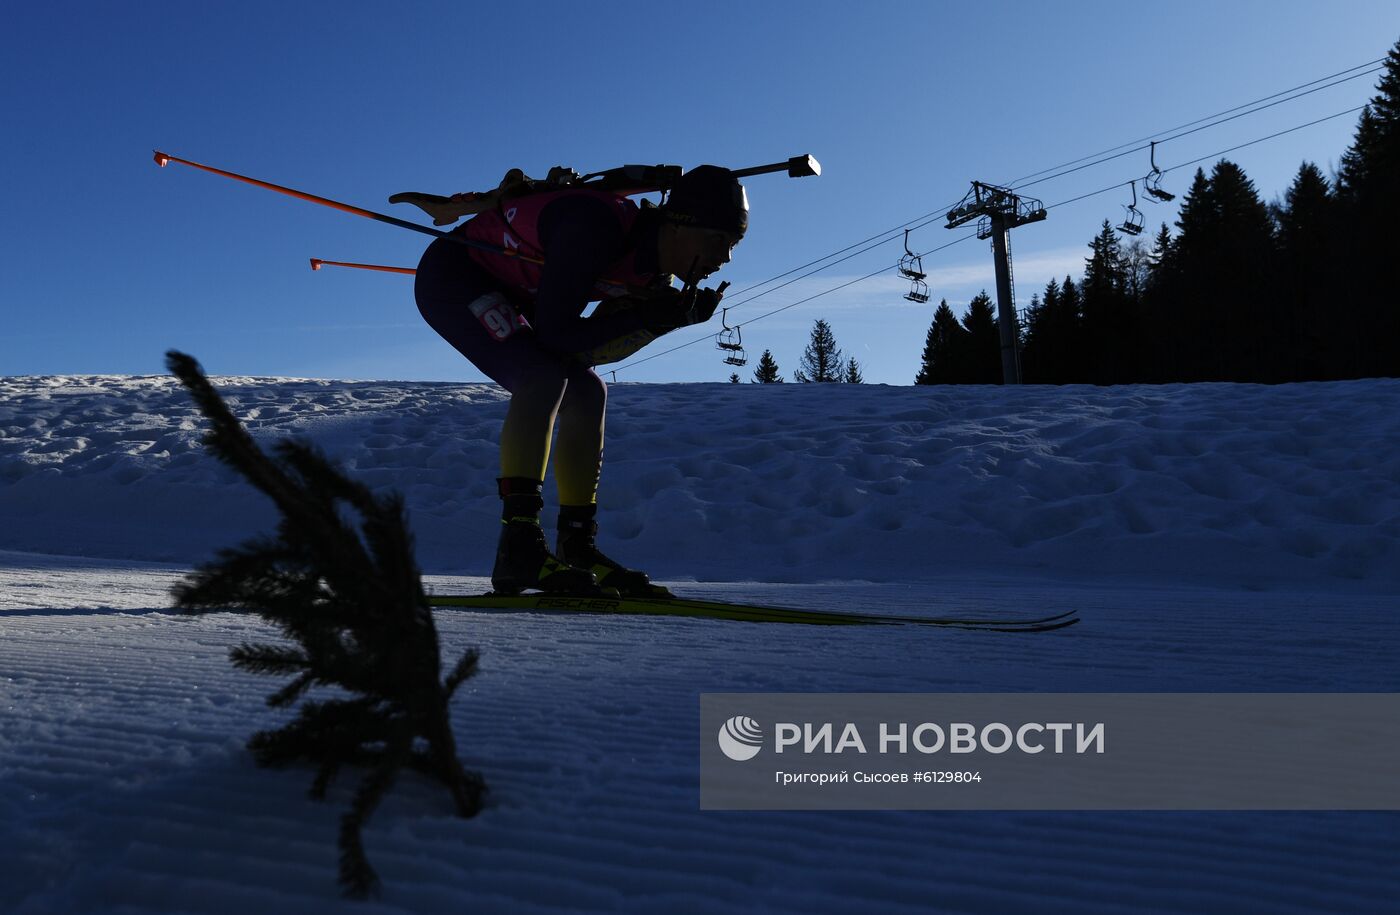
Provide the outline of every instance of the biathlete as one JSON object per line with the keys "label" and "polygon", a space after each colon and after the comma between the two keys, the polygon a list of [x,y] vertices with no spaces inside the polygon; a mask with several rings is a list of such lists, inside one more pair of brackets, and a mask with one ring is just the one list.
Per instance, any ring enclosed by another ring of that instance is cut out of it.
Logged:
{"label": "biathlete", "polygon": [[[597,549],[597,495],[604,437],[606,386],[592,366],[621,358],[670,330],[710,320],[723,292],[696,286],[726,264],[747,229],[748,209],[744,188],[730,170],[706,164],[680,176],[660,207],[640,207],[622,195],[600,190],[565,188],[506,200],[458,227],[453,234],[526,254],[543,264],[439,238],[428,247],[418,267],[414,292],[420,312],[431,327],[479,369],[512,394],[501,434],[499,493],[503,502],[502,527],[492,575],[495,592],[513,595],[527,589],[566,593],[595,593],[608,588],[632,596],[670,596],[642,572],[624,567]],[[556,424],[559,429],[553,464],[560,504],[556,553],[550,553],[540,522],[543,483]],[[591,301],[601,301],[590,317],[582,314]],[[673,276],[685,281],[683,290],[672,286]]]}

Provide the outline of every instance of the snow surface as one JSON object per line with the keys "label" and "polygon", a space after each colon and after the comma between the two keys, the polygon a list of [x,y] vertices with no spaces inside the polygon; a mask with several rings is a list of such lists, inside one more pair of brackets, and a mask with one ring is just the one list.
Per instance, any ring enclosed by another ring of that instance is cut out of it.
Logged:
{"label": "snow surface", "polygon": [[[335,827],[354,780],[342,780],[326,805],[305,798],[311,772],[257,770],[242,747],[247,735],[284,717],[262,703],[278,681],[232,671],[229,647],[276,636],[252,616],[172,616],[166,591],[193,563],[270,525],[270,506],[199,447],[202,424],[179,385],[164,377],[0,377],[0,903],[3,912],[848,911],[1384,911],[1400,896],[1400,813],[717,813],[698,810],[698,694],[710,691],[1395,691],[1399,685],[1400,381],[1264,386],[900,388],[872,386],[614,385],[601,515],[604,547],[691,595],[917,615],[1080,610],[1084,624],[1043,637],[937,630],[768,627],[696,619],[576,617],[438,612],[445,657],[478,645],[483,669],[458,693],[452,719],[464,762],[487,777],[491,806],[472,821],[453,818],[440,787],[405,775],[364,832],[386,892],[375,904],[343,903],[336,894]],[[214,378],[237,412],[265,443],[292,433],[312,439],[366,482],[404,492],[431,589],[484,591],[497,529],[495,441],[506,400],[494,385]]]}

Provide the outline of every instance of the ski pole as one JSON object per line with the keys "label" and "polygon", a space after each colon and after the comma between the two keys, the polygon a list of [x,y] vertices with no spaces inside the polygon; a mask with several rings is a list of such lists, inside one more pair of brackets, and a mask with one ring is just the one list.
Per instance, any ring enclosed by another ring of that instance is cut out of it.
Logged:
{"label": "ski pole", "polygon": [[154,161],[162,168],[172,161],[218,175],[240,181],[306,201],[439,238],[445,238],[462,245],[543,265],[543,260],[525,255],[516,250],[467,238],[297,190],[167,154],[157,150],[154,153]]}
{"label": "ski pole", "polygon": [[[522,253],[517,249],[496,245],[428,227],[290,188],[167,154],[156,149],[153,159],[159,167],[164,167],[172,161],[218,175],[230,178],[310,202],[439,238],[444,238],[463,246],[517,259],[542,266],[545,260]],[[399,268],[321,261],[341,266],[351,266],[410,274],[417,272],[408,268]],[[312,259],[312,270],[319,270],[317,259]]]}
{"label": "ski pole", "polygon": [[310,263],[312,271],[318,271],[324,266],[335,266],[410,275],[416,275],[416,269],[400,267],[349,262],[342,262],[311,258]]}

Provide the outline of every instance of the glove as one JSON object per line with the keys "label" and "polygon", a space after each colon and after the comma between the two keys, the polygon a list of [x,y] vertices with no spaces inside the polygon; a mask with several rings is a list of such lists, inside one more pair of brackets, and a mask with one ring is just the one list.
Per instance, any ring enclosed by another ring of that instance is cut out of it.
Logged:
{"label": "glove", "polygon": [[693,300],[692,313],[694,319],[691,323],[695,324],[704,323],[711,319],[718,307],[723,297],[723,290],[727,283],[716,289],[708,288],[692,289],[690,294]]}
{"label": "glove", "polygon": [[669,289],[658,295],[648,307],[648,315],[645,327],[658,336],[678,328],[706,322],[712,317],[723,297],[723,287],[716,289],[691,287],[685,290]]}

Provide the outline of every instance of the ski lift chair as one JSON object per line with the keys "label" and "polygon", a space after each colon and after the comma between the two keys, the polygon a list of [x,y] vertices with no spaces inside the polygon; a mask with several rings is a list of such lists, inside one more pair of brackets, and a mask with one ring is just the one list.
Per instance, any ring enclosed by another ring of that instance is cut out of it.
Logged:
{"label": "ski lift chair", "polygon": [[904,298],[917,303],[926,303],[929,299],[928,285],[924,282],[926,274],[923,270],[920,256],[915,254],[909,247],[909,234],[911,230],[905,228],[905,253],[902,257],[899,266],[899,273],[911,281],[911,290]]}
{"label": "ski lift chair", "polygon": [[899,272],[905,277],[917,282],[925,279],[926,275],[922,268],[921,257],[910,250],[908,242],[910,229],[905,229],[905,253],[902,257],[899,266]]}
{"label": "ski lift chair", "polygon": [[1126,235],[1137,236],[1143,231],[1145,224],[1145,217],[1136,207],[1137,200],[1135,182],[1130,182],[1133,194],[1132,204],[1125,206],[1127,212],[1125,220],[1117,229]]}
{"label": "ski lift chair", "polygon": [[746,354],[742,342],[741,327],[737,325],[731,328],[727,324],[727,309],[723,309],[722,314],[722,330],[717,334],[716,341],[717,348],[727,353],[724,362],[732,366],[743,366],[747,364]]}
{"label": "ski lift chair", "polygon": [[1155,149],[1156,141],[1152,141],[1150,152],[1151,171],[1143,179],[1145,193],[1158,201],[1167,202],[1174,200],[1175,195],[1160,188],[1160,183],[1164,173],[1155,163]]}

